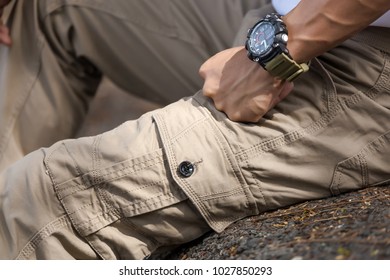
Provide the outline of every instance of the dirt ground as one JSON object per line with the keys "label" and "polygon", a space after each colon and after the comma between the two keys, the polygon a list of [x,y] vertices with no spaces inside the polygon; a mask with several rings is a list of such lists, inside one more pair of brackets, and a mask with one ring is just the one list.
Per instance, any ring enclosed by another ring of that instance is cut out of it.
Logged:
{"label": "dirt ground", "polygon": [[[221,234],[211,233],[194,242],[187,244],[167,255],[156,257],[170,259],[222,260],[233,259],[358,259],[378,260],[383,259],[390,260],[390,186],[368,188],[360,191],[316,201],[312,201],[245,219],[234,224]],[[158,108],[159,106],[131,96],[116,88],[110,82],[105,82],[92,106],[91,111],[81,131],[79,136],[90,135],[95,135],[113,128],[125,121],[136,118],[144,112]]]}

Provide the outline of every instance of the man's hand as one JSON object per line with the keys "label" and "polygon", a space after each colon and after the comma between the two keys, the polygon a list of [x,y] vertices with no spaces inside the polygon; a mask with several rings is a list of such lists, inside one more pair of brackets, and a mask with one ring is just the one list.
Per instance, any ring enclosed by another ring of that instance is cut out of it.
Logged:
{"label": "man's hand", "polygon": [[224,112],[232,121],[245,122],[258,122],[265,114],[290,93],[293,87],[293,83],[283,82],[273,77],[258,64],[249,60],[246,55],[246,50],[242,47],[237,47],[220,52],[205,62],[201,67],[199,73],[205,81],[203,89],[203,94],[208,97],[212,98],[217,109]]}
{"label": "man's hand", "polygon": [[1,17],[3,13],[4,7],[12,0],[0,0],[0,44],[2,44],[10,46],[12,42],[10,37],[9,30],[3,23]]}

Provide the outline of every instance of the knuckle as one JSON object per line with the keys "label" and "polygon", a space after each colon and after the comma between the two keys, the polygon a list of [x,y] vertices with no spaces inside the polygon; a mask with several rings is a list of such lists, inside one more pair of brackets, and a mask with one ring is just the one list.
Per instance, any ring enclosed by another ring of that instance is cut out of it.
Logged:
{"label": "knuckle", "polygon": [[226,108],[225,108],[223,103],[214,101],[214,105],[217,110],[219,111],[226,112]]}
{"label": "knuckle", "polygon": [[236,122],[240,122],[245,121],[245,120],[242,115],[241,112],[237,111],[233,111],[235,112],[230,113],[228,116],[230,120]]}
{"label": "knuckle", "polygon": [[214,100],[215,102],[215,100],[218,95],[218,90],[214,87],[213,87],[206,83],[203,88],[203,90],[202,90],[204,95],[208,97],[213,98]]}

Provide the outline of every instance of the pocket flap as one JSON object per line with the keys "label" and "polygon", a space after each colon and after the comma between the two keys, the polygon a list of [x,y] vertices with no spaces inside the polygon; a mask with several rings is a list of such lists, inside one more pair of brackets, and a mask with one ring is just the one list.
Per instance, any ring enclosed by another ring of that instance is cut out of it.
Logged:
{"label": "pocket flap", "polygon": [[339,163],[336,168],[330,189],[333,195],[337,195],[341,193],[356,190],[365,187],[383,184],[390,180],[390,167],[389,163],[390,153],[390,132],[388,132],[366,146],[356,155]]}

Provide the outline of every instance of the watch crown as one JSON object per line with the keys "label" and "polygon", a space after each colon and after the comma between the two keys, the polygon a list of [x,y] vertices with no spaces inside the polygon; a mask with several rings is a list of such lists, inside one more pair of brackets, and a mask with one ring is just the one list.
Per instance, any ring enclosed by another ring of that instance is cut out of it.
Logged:
{"label": "watch crown", "polygon": [[281,39],[285,42],[287,43],[288,39],[288,35],[287,34],[283,34]]}

